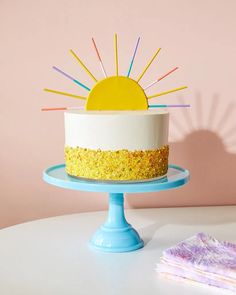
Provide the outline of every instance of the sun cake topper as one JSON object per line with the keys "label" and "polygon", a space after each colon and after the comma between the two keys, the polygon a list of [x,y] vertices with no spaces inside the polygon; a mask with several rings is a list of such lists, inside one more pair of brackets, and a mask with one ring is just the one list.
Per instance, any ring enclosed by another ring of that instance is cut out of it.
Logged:
{"label": "sun cake topper", "polygon": [[[95,83],[95,85],[91,89],[81,82],[53,65],[54,70],[71,80],[80,87],[85,89],[89,92],[87,97],[46,88],[43,90],[50,92],[74,98],[81,99],[86,101],[85,109],[88,111],[93,110],[105,111],[114,110],[124,111],[129,110],[135,111],[136,110],[147,110],[148,108],[159,107],[188,107],[191,105],[149,105],[149,101],[150,99],[174,92],[187,88],[187,86],[183,86],[149,96],[146,95],[145,91],[178,69],[177,66],[151,83],[143,88],[139,83],[142,78],[154,60],[160,52],[161,48],[156,51],[140,75],[136,80],[131,78],[130,75],[136,55],[140,40],[140,36],[138,39],[131,60],[128,71],[126,76],[119,75],[119,62],[118,57],[117,34],[114,34],[115,75],[107,77],[108,76],[96,44],[94,38],[91,39],[104,77],[104,79],[98,80],[85,65],[75,52],[71,48],[70,52],[80,65],[87,73]],[[44,111],[51,110],[65,110],[70,108],[64,107],[58,108],[43,108]]]}

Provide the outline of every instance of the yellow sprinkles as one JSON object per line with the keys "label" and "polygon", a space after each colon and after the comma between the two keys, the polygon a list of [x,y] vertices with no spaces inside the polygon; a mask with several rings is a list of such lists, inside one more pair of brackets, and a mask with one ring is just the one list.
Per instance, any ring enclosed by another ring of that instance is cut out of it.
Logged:
{"label": "yellow sprinkles", "polygon": [[69,175],[93,179],[104,180],[134,180],[155,178],[166,174],[168,169],[168,164],[169,146],[167,145],[155,150],[129,151],[125,149],[116,151],[107,151],[95,150],[77,147],[72,148],[68,146],[65,147],[65,153],[66,171]]}

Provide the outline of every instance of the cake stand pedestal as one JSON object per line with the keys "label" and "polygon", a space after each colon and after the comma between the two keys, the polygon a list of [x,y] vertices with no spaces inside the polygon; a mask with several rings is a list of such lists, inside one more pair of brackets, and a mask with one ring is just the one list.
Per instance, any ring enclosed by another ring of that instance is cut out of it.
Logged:
{"label": "cake stand pedestal", "polygon": [[95,249],[108,252],[126,252],[136,250],[143,247],[144,244],[137,231],[126,221],[124,211],[124,193],[132,193],[153,192],[176,188],[187,183],[189,179],[189,171],[175,165],[169,165],[167,176],[161,179],[157,180],[141,182],[133,182],[125,183],[84,180],[72,177],[67,174],[65,170],[65,164],[53,166],[45,170],[43,174],[43,179],[48,183],[62,188],[95,192],[105,192],[109,193],[109,206],[108,219],[96,232],[89,243]]}

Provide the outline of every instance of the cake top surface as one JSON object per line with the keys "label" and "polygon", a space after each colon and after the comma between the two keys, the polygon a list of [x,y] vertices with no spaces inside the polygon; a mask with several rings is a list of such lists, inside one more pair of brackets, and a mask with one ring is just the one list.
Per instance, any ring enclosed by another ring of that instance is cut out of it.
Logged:
{"label": "cake top surface", "polygon": [[93,110],[89,111],[76,109],[72,109],[65,111],[66,114],[70,114],[87,115],[109,115],[119,115],[123,116],[128,115],[161,115],[168,114],[168,111],[165,109],[161,109],[152,109],[144,110],[130,111],[97,111]]}

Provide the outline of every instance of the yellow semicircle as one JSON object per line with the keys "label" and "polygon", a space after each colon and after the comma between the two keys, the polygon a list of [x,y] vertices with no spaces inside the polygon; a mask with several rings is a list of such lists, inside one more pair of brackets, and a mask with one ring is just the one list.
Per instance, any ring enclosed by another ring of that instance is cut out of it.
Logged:
{"label": "yellow semicircle", "polygon": [[86,104],[86,110],[148,110],[148,105],[147,98],[144,91],[140,85],[134,80],[128,77],[122,76],[113,76],[104,79],[98,82],[91,90],[87,99]]}

